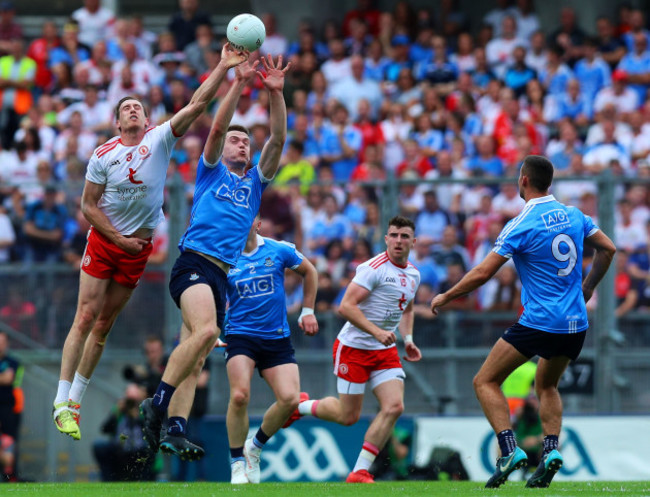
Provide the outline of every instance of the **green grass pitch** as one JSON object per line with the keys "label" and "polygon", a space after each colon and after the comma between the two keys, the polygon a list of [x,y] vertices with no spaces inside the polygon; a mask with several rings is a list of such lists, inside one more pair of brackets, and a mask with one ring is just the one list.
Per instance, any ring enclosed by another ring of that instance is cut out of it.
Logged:
{"label": "green grass pitch", "polygon": [[336,483],[263,483],[259,485],[249,485],[233,486],[227,483],[208,483],[204,482],[188,483],[38,483],[0,484],[0,495],[5,496],[82,497],[127,497],[131,496],[152,497],[208,497],[226,495],[238,496],[283,497],[299,496],[316,497],[365,497],[468,496],[482,495],[515,496],[562,496],[566,497],[600,495],[650,496],[650,482],[645,481],[631,482],[554,482],[549,489],[526,489],[522,481],[510,481],[498,489],[484,489],[482,482],[379,482],[373,485]]}

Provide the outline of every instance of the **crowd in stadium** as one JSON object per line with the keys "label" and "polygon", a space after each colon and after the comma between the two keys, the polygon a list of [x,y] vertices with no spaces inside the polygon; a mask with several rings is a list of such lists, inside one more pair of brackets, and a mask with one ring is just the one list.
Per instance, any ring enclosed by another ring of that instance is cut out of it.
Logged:
{"label": "crowd in stadium", "polygon": [[[370,0],[363,0],[340,21],[301,22],[294,40],[277,31],[273,14],[262,15],[268,33],[260,53],[289,58],[293,66],[285,82],[289,137],[282,159],[283,167],[262,200],[263,234],[295,242],[320,270],[318,310],[330,309],[358,265],[382,249],[378,190],[362,183],[389,178],[420,179],[516,176],[526,154],[546,154],[556,167],[556,176],[593,176],[608,168],[622,178],[650,177],[650,112],[646,104],[650,78],[650,31],[643,11],[621,6],[616,21],[600,16],[594,26],[581,26],[580,16],[570,7],[560,9],[557,29],[542,29],[532,0],[500,1],[475,27],[454,0],[442,0],[440,9],[413,9],[406,0],[397,2],[393,11],[378,11]],[[123,18],[101,6],[99,0],[85,0],[62,26],[47,20],[38,39],[25,38],[12,1],[0,1],[0,263],[67,262],[77,267],[83,252],[88,225],[79,209],[86,165],[94,149],[114,135],[114,105],[125,95],[136,95],[148,103],[150,124],[159,124],[188,103],[190,96],[219,60],[222,43],[198,0],[181,0],[164,33],[148,32],[141,17]],[[521,210],[523,202],[514,182],[498,186],[422,183],[399,187],[399,211],[415,221],[417,240],[412,259],[423,275],[418,302],[426,304],[437,290],[447,289],[487,254],[504,224]],[[616,240],[626,260],[617,267],[618,315],[650,304],[649,199],[647,186],[638,185],[617,191]],[[256,163],[268,133],[268,96],[258,81],[243,93],[232,123],[245,125],[251,130],[252,162]],[[185,183],[187,200],[191,205],[197,163],[213,116],[207,113],[192,126],[175,151],[169,176],[179,173]],[[514,268],[507,265],[485,291],[452,304],[457,309],[519,309],[519,286]],[[597,187],[593,181],[556,183],[554,196],[597,219]],[[168,240],[163,226],[159,228],[151,262],[162,262],[177,240]],[[288,307],[301,305],[299,282],[287,277]],[[217,94],[225,95],[229,82]]]}

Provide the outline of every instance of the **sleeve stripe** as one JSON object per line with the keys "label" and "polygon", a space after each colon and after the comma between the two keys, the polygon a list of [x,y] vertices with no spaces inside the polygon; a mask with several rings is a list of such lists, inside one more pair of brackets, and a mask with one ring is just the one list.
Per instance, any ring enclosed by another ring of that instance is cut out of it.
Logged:
{"label": "sleeve stripe", "polygon": [[587,235],[587,238],[590,237],[600,230],[598,227],[594,227]]}
{"label": "sleeve stripe", "polygon": [[524,219],[530,211],[531,211],[535,204],[528,204],[524,209],[509,227],[505,228],[503,232],[499,235],[498,239],[499,239],[503,242],[507,237]]}

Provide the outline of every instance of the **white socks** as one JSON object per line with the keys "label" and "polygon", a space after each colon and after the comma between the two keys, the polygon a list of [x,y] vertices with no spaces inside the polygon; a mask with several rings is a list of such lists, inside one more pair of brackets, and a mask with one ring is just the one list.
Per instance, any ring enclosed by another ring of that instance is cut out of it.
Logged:
{"label": "white socks", "polygon": [[311,415],[315,416],[316,406],[319,400],[309,400],[299,403],[298,408],[298,412],[303,416],[307,415]]}
{"label": "white socks", "polygon": [[54,402],[55,405],[63,402],[67,402],[69,399],[69,394],[71,387],[71,382],[64,380],[60,380],[59,383],[57,393]]}
{"label": "white socks", "polygon": [[364,441],[363,446],[358,458],[354,467],[353,472],[356,472],[360,470],[368,470],[376,458],[379,452],[379,448],[370,442]]}
{"label": "white socks", "polygon": [[69,393],[69,399],[77,404],[81,404],[85,392],[90,380],[84,377],[77,372],[76,371]]}

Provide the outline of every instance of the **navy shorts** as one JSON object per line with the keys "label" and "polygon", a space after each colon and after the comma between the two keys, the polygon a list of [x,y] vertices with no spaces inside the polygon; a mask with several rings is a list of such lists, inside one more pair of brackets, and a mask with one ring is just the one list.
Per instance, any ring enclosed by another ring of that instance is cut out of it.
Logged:
{"label": "navy shorts", "polygon": [[502,336],[503,339],[515,347],[520,353],[529,358],[537,355],[545,359],[549,359],[559,356],[566,356],[573,360],[576,360],[582,349],[586,335],[586,331],[575,333],[553,333],[539,330],[516,323],[507,330]]}
{"label": "navy shorts", "polygon": [[169,285],[169,289],[171,296],[178,307],[180,308],[180,299],[183,292],[188,288],[197,284],[207,284],[212,289],[217,313],[217,326],[222,329],[225,313],[227,293],[227,274],[219,267],[205,258],[193,252],[183,252],[177,259],[171,272]]}
{"label": "navy shorts", "polygon": [[240,355],[244,355],[254,360],[259,371],[281,365],[286,364],[297,363],[295,356],[295,352],[289,337],[277,339],[263,339],[247,335],[239,334],[229,334],[223,339],[227,343],[226,352],[226,362],[233,357]]}

